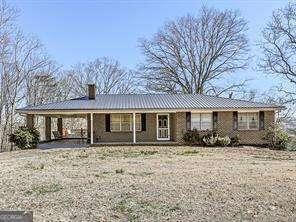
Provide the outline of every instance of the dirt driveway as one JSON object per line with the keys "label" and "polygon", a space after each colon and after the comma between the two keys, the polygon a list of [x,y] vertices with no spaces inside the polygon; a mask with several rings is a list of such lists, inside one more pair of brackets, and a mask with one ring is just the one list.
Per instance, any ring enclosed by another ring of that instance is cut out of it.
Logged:
{"label": "dirt driveway", "polygon": [[34,221],[186,221],[296,221],[296,153],[257,149],[252,147],[230,148],[212,148],[170,147],[127,146],[125,147],[108,147],[20,151],[0,154],[0,205],[2,209],[25,209],[34,211]]}

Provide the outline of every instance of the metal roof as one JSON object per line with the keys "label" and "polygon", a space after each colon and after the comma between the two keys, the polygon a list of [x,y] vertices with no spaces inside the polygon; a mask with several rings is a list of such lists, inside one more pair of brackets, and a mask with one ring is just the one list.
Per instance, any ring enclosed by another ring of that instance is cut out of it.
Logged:
{"label": "metal roof", "polygon": [[63,101],[34,106],[28,106],[17,110],[18,112],[41,111],[73,110],[125,110],[142,109],[146,110],[157,109],[169,110],[196,109],[243,109],[266,108],[278,109],[283,108],[278,105],[246,101],[242,100],[219,97],[204,95],[182,94],[136,94],[122,95],[118,94],[104,95],[96,95],[96,100],[90,100],[86,97],[79,98]]}

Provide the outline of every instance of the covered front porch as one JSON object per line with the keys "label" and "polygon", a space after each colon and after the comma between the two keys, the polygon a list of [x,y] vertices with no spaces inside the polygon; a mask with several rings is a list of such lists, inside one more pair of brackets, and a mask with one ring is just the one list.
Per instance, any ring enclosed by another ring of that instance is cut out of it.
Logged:
{"label": "covered front porch", "polygon": [[[62,112],[58,113],[36,113],[26,114],[27,126],[30,127],[36,127],[36,117],[40,117],[44,119],[44,130],[40,131],[42,134],[42,142],[61,141],[61,140],[70,142],[71,141],[79,143],[87,143],[93,146],[96,145],[131,145],[135,144],[140,145],[162,145],[177,144],[178,139],[184,133],[177,129],[182,129],[181,125],[184,125],[186,120],[185,113],[155,113],[125,112],[111,112],[69,113]],[[181,116],[184,121],[180,121],[180,114],[183,114]]]}

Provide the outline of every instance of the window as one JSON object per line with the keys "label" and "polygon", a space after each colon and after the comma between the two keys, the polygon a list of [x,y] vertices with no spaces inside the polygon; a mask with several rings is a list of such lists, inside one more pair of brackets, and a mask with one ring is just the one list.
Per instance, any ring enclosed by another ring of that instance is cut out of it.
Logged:
{"label": "window", "polygon": [[191,127],[192,129],[203,130],[211,130],[212,128],[212,113],[192,113],[191,116]]}
{"label": "window", "polygon": [[[133,127],[133,115],[131,114],[111,114],[110,117],[111,117],[110,121],[111,123],[111,131],[120,131],[125,132],[132,131]],[[141,131],[141,125],[142,127],[141,120],[141,114],[136,114],[136,131]]]}
{"label": "window", "polygon": [[256,112],[252,113],[238,113],[238,129],[241,130],[254,130],[259,129],[258,113]]}
{"label": "window", "polygon": [[122,114],[121,117],[121,131],[132,131],[132,116],[129,114]]}

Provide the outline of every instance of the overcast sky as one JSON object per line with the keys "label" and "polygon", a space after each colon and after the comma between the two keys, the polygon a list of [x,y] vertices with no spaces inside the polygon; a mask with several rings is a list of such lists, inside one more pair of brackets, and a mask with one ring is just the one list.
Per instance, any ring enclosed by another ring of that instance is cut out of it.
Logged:
{"label": "overcast sky", "polygon": [[124,1],[88,0],[9,0],[11,4],[17,6],[21,11],[19,22],[24,32],[35,35],[40,39],[47,49],[52,58],[67,68],[76,63],[85,61],[104,56],[112,57],[120,61],[121,64],[129,68],[134,68],[143,58],[138,47],[138,39],[142,37],[150,37],[162,26],[165,21],[188,14],[197,14],[203,4],[220,9],[238,9],[242,15],[249,23],[249,36],[251,48],[251,52],[254,57],[253,61],[248,70],[235,73],[232,77],[237,81],[241,79],[250,78],[254,80],[250,83],[251,88],[257,89],[261,92],[276,84],[278,81],[259,72],[256,68],[256,64],[260,55],[259,50],[256,44],[260,38],[262,29],[270,19],[273,10],[284,6],[289,2],[284,0],[210,0],[206,1],[168,0],[140,0],[136,1],[128,0]]}

